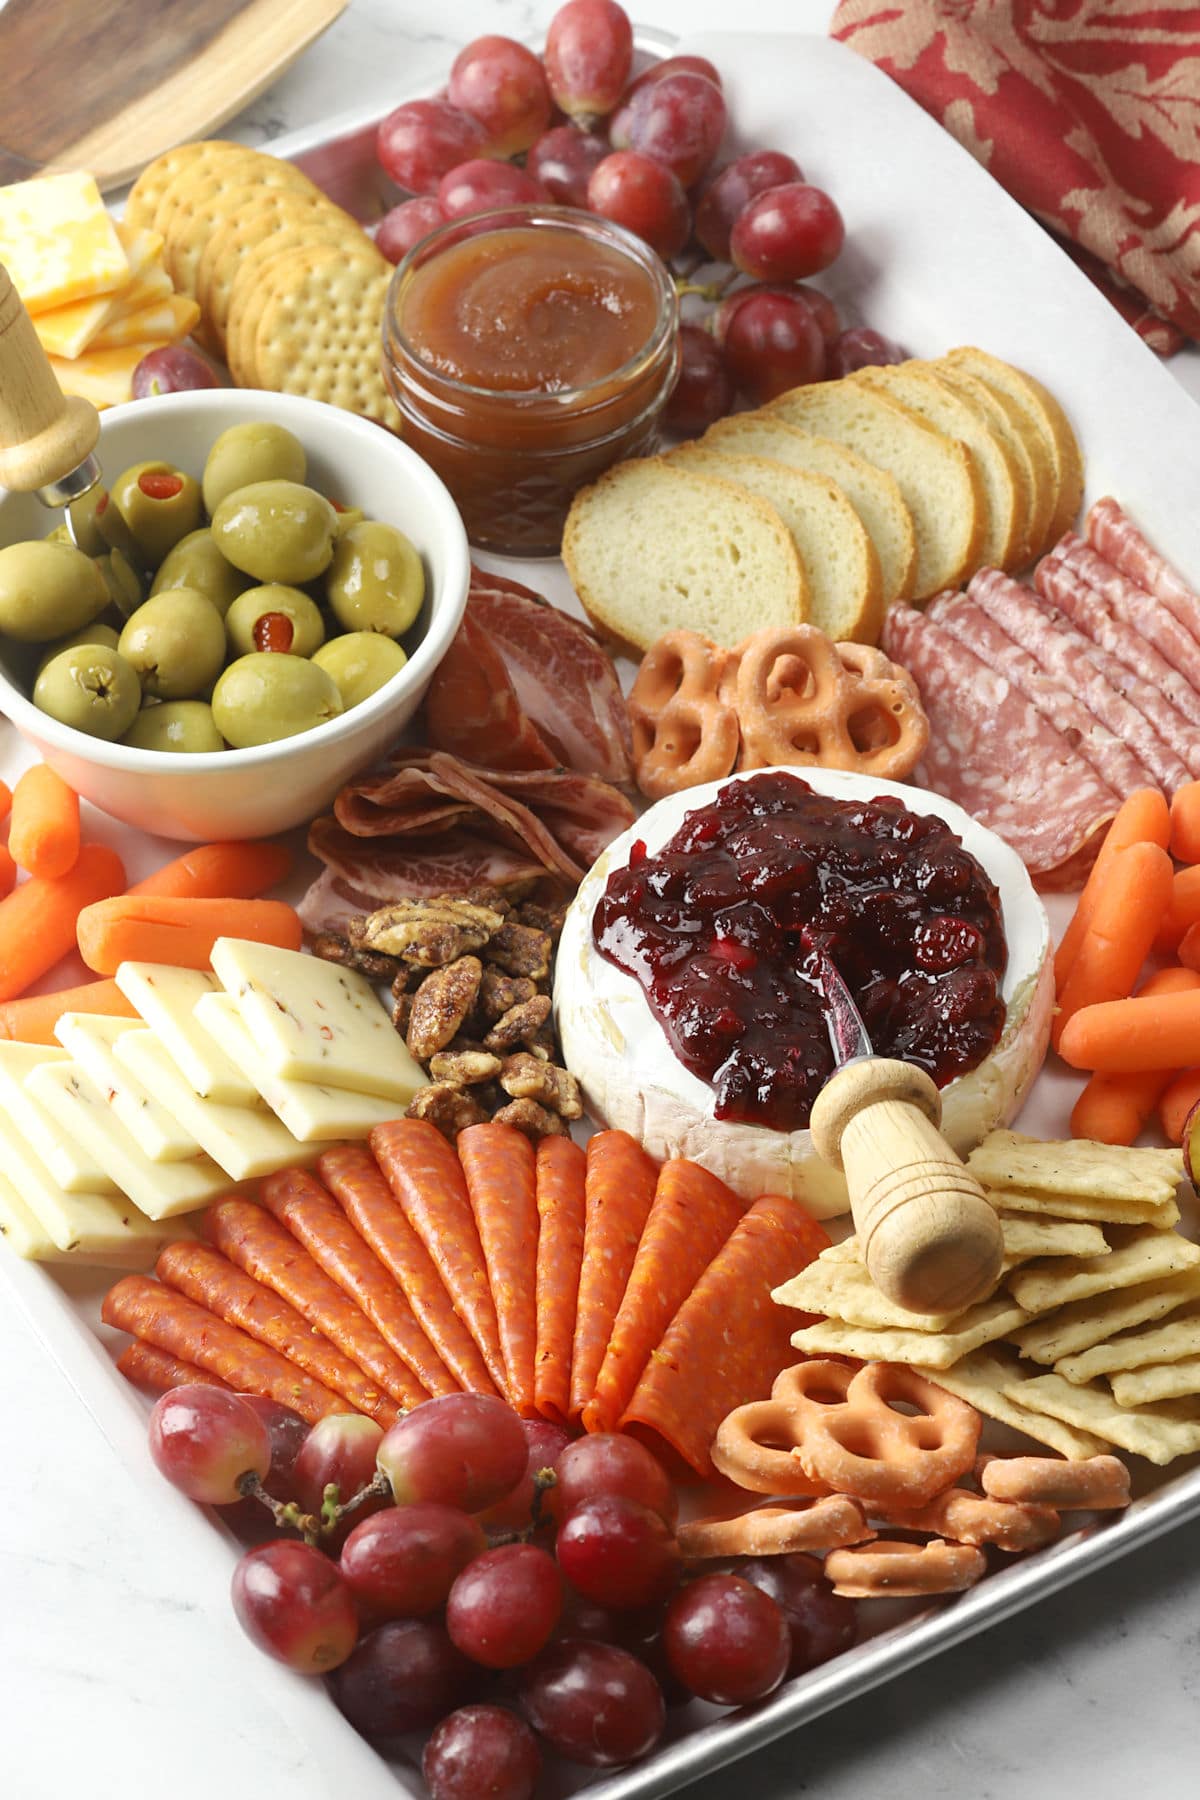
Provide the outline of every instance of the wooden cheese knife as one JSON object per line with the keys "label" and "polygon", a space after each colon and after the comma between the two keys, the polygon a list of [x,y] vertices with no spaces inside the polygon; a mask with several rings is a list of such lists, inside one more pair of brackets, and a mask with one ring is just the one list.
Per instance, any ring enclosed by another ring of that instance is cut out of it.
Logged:
{"label": "wooden cheese knife", "polygon": [[34,492],[48,508],[67,507],[98,483],[102,471],[94,452],[100,429],[98,412],[85,398],[63,396],[30,318],[5,268],[0,264],[0,486],[19,492]]}

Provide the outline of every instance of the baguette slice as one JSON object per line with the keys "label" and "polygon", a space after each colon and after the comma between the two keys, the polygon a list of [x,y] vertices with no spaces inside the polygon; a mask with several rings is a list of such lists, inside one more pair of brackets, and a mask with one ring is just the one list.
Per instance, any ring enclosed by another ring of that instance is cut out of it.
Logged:
{"label": "baguette slice", "polygon": [[882,626],[884,609],[878,557],[863,523],[841,489],[826,476],[783,466],[761,457],[710,445],[683,445],[664,460],[687,469],[728,479],[772,505],[790,532],[809,582],[809,621],[834,640],[876,644]]}
{"label": "baguette slice", "polygon": [[1031,560],[1044,538],[1050,517],[1053,493],[1047,490],[1050,479],[1050,461],[1035,433],[1032,444],[1027,437],[1020,412],[1009,397],[989,387],[977,377],[940,361],[920,365],[946,387],[957,393],[979,412],[1009,452],[1017,487],[1020,508],[1024,521],[1023,541],[1014,547],[1015,568],[1023,567]]}
{"label": "baguette slice", "polygon": [[832,439],[805,432],[761,410],[731,415],[711,426],[700,441],[704,447],[714,446],[756,456],[823,475],[837,483],[859,515],[874,544],[880,565],[883,609],[911,596],[916,568],[916,540],[911,516],[894,477]]}
{"label": "baguette slice", "polygon": [[893,475],[911,513],[917,540],[917,569],[913,598],[923,601],[945,588],[958,585],[966,572],[974,568],[984,520],[979,477],[964,446],[928,424],[908,407],[857,382],[838,380],[796,388],[771,403],[768,412],[799,428],[835,439]]}
{"label": "baguette slice", "polygon": [[567,572],[587,615],[601,634],[620,650],[636,658],[669,630],[688,627],[729,648],[763,626],[787,626],[808,620],[808,585],[792,538],[776,511],[766,502],[726,480],[653,458],[619,464],[575,497],[564,530],[562,553]]}
{"label": "baguette slice", "polygon": [[1051,393],[1036,378],[974,346],[961,346],[950,351],[943,360],[951,369],[960,368],[984,381],[990,387],[1009,396],[1022,409],[1049,456],[1055,484],[1055,497],[1043,542],[1038,549],[1049,549],[1077,518],[1083,492],[1083,461],[1078,442],[1065,412]]}

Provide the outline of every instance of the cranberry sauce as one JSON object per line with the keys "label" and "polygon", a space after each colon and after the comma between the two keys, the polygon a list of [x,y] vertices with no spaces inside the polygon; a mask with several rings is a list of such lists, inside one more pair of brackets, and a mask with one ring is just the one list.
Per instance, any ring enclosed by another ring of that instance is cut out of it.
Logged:
{"label": "cranberry sauce", "polygon": [[601,953],[638,981],[684,1067],[715,1088],[715,1116],[789,1131],[807,1126],[815,1098],[835,1068],[815,961],[820,950],[831,956],[859,1007],[876,1052],[922,1066],[941,1086],[981,1062],[1000,1038],[1005,1014],[1000,985],[1007,959],[997,888],[940,818],[912,813],[890,796],[859,804],[820,796],[793,774],[771,771],[726,785],[711,805],[689,813],[675,836],[652,857],[638,841],[627,866],[613,873],[595,910],[592,934]]}

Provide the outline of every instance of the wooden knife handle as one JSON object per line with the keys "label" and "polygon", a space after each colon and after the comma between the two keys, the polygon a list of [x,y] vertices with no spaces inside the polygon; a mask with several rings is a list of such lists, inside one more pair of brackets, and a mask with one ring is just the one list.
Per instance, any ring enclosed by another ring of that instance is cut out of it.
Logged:
{"label": "wooden knife handle", "polygon": [[31,321],[5,268],[0,264],[0,486],[27,493],[56,483],[76,468],[94,448],[99,435],[99,418],[95,408],[81,397],[64,398]]}
{"label": "wooden knife handle", "polygon": [[900,1061],[872,1057],[848,1064],[834,1075],[814,1105],[810,1129],[820,1156],[845,1171],[854,1221],[865,1263],[877,1287],[900,1307],[919,1313],[954,1312],[990,1294],[999,1278],[1004,1247],[998,1217],[983,1190],[940,1134],[941,1102],[935,1083],[922,1071]]}

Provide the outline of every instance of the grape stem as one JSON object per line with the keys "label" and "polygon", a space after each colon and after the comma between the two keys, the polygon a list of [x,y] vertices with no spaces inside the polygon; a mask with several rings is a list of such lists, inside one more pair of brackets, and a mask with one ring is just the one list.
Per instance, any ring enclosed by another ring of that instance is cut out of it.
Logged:
{"label": "grape stem", "polygon": [[532,1541],[545,1522],[543,1518],[543,1495],[557,1485],[557,1477],[553,1469],[547,1466],[535,1471],[533,1477],[534,1492],[530,1510],[530,1524],[523,1529],[502,1533],[488,1533],[489,1548],[494,1548],[516,1543],[526,1543]]}
{"label": "grape stem", "polygon": [[295,1501],[281,1502],[269,1494],[254,1471],[248,1471],[236,1483],[241,1496],[255,1498],[269,1510],[277,1529],[294,1529],[301,1533],[306,1543],[316,1546],[321,1538],[331,1535],[344,1520],[373,1498],[391,1496],[391,1487],[387,1478],[381,1471],[345,1503],[340,1502],[338,1484],[330,1483],[324,1488],[320,1513],[316,1515],[303,1512]]}
{"label": "grape stem", "polygon": [[723,299],[739,277],[739,271],[733,268],[724,277],[709,283],[695,283],[689,279],[677,278],[675,284],[677,293],[681,298],[688,295],[696,295],[709,302],[716,303]]}

